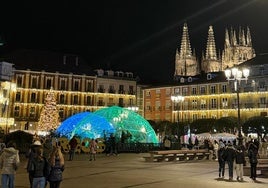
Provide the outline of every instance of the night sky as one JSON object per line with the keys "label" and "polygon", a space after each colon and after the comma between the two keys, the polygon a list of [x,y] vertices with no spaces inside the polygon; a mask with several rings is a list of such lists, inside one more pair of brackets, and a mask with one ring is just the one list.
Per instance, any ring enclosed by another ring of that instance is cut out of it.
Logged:
{"label": "night sky", "polygon": [[0,4],[1,8],[0,15],[0,35],[6,44],[0,48],[2,55],[17,49],[33,49],[46,50],[77,54],[81,56],[94,68],[121,70],[125,72],[132,72],[139,76],[143,83],[159,83],[171,80],[174,72],[175,51],[180,45],[183,23],[187,21],[192,49],[194,48],[199,58],[205,49],[209,24],[213,24],[217,50],[223,50],[225,28],[234,28],[238,31],[239,26],[245,27],[250,26],[253,44],[257,54],[268,52],[268,0],[189,0],[185,1],[179,0],[103,0],[60,0],[34,1],[28,0],[24,2],[9,0]]}

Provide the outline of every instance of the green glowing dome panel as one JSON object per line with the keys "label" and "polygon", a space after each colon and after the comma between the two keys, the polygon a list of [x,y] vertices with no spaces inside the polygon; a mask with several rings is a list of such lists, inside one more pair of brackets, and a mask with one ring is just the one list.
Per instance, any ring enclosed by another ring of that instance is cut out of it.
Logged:
{"label": "green glowing dome panel", "polygon": [[115,130],[111,123],[110,123],[103,117],[99,116],[99,115],[88,112],[83,112],[74,115],[68,118],[64,121],[61,124],[56,130],[56,134],[57,134],[62,137],[66,137],[69,139],[73,137],[75,135],[81,138],[81,139],[88,138],[95,138],[93,139],[99,138],[103,138],[105,132],[105,134],[110,133],[110,134],[115,132]]}
{"label": "green glowing dome panel", "polygon": [[98,110],[94,112],[93,113],[101,116],[106,118],[114,127],[116,131],[115,134],[116,137],[121,137],[122,133],[122,132],[127,133],[127,132],[131,134],[130,142],[141,143],[158,143],[158,139],[155,133],[155,132],[147,120],[146,120],[141,116],[135,112],[117,106],[113,106],[111,107],[105,108]]}

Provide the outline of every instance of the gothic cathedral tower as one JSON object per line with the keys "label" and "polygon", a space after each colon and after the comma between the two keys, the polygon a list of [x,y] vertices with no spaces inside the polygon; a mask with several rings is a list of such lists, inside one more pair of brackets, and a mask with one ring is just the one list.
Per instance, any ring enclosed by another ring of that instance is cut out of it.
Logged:
{"label": "gothic cathedral tower", "polygon": [[221,63],[218,57],[217,56],[216,51],[216,47],[215,43],[213,27],[211,26],[209,26],[208,35],[206,50],[206,52],[205,57],[202,57],[202,61],[201,66],[202,70],[206,73],[212,72],[216,72],[221,71]]}
{"label": "gothic cathedral tower", "polygon": [[249,28],[247,28],[247,30],[246,35],[244,29],[241,29],[241,26],[239,29],[239,37],[237,42],[236,31],[231,28],[230,32],[230,34],[226,28],[225,35],[225,40],[224,49],[222,55],[222,70],[226,69],[227,67],[231,68],[232,67],[240,64],[256,56],[255,51],[252,46],[251,36]]}
{"label": "gothic cathedral tower", "polygon": [[187,24],[185,23],[183,27],[183,31],[181,43],[181,48],[176,51],[175,64],[175,70],[174,77],[190,76],[194,76],[200,73],[198,64],[197,59],[194,53],[192,53],[189,36]]}

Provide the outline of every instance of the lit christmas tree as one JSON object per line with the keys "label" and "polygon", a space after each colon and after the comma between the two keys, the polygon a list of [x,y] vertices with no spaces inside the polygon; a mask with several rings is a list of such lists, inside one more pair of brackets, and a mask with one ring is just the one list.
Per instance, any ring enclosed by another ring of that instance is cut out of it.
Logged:
{"label": "lit christmas tree", "polygon": [[59,125],[59,113],[57,107],[57,105],[54,92],[53,92],[51,88],[50,90],[46,95],[45,99],[45,103],[42,109],[40,114],[40,118],[38,124],[38,131],[46,131],[55,130]]}

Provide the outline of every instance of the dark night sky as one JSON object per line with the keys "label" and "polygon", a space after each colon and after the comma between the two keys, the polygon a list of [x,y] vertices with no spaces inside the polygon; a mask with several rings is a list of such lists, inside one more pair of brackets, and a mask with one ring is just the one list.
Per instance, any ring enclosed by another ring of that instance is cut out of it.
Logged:
{"label": "dark night sky", "polygon": [[234,27],[237,31],[239,26],[245,27],[250,26],[253,43],[256,53],[268,52],[268,0],[189,0],[185,1],[179,0],[85,0],[60,0],[34,1],[28,0],[24,2],[11,0],[0,3],[0,34],[6,43],[1,49],[2,53],[6,53],[16,49],[26,48],[31,49],[38,49],[72,53],[83,56],[93,68],[113,69],[132,72],[139,76],[144,83],[164,82],[171,80],[174,72],[175,51],[179,47],[182,33],[182,28],[184,21],[188,23],[191,44],[200,58],[201,51],[205,49],[207,37],[208,26],[213,24],[217,50],[223,49],[224,36],[225,28]]}

